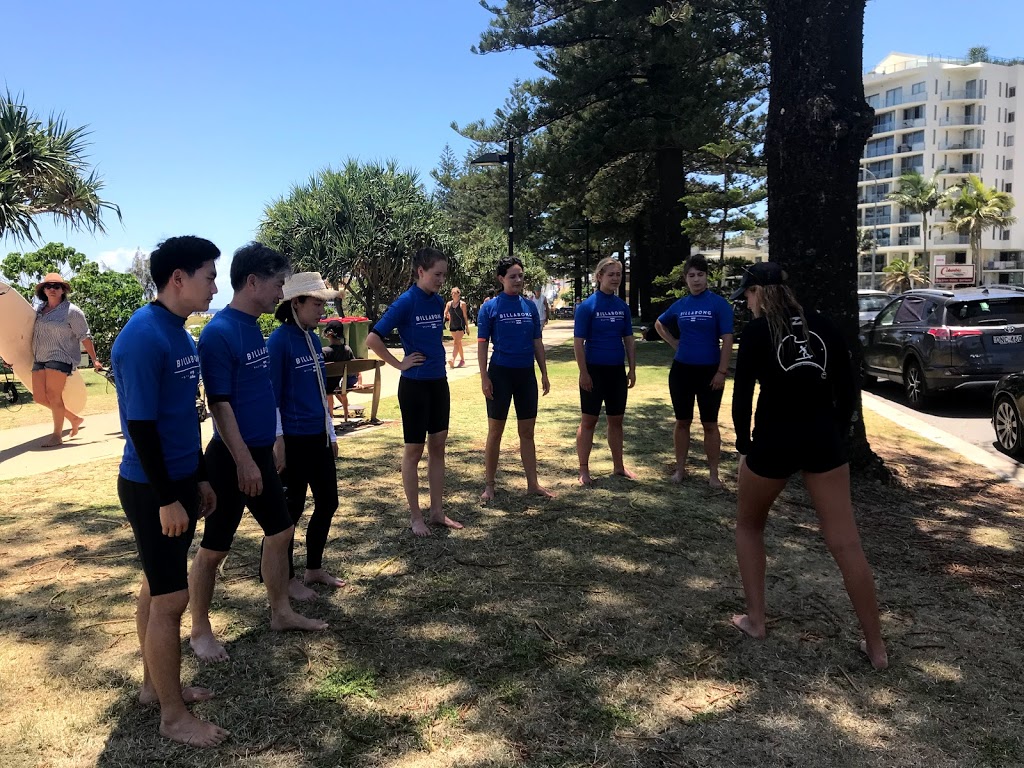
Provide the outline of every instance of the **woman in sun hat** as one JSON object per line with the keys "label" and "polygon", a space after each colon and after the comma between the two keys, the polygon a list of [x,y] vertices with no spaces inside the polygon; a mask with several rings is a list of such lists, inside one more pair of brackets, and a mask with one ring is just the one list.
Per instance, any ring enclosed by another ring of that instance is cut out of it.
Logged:
{"label": "woman in sun hat", "polygon": [[[793,474],[800,471],[815,509],[825,542],[838,565],[864,635],[860,647],[877,670],[887,667],[886,647],[882,638],[873,575],[862,548],[852,509],[849,466],[844,442],[854,415],[854,380],[847,347],[840,332],[822,316],[805,312],[786,283],[787,275],[779,264],[767,261],[749,266],[731,300],[744,299],[756,318],[744,328],[737,357],[732,412],[740,458],[736,536],[737,556],[748,612],[732,617],[735,626],[758,640],[766,635],[764,530],[770,508]],[[751,413],[755,381],[761,387],[751,437]]]}
{"label": "woman in sun hat", "polygon": [[307,586],[317,582],[337,589],[345,583],[323,569],[322,560],[333,516],[339,503],[335,461],[338,455],[337,439],[327,399],[325,361],[317,331],[326,301],[337,298],[340,292],[329,288],[317,272],[302,272],[289,276],[282,287],[283,298],[274,315],[282,323],[268,338],[267,345],[275,397],[280,414],[285,450],[285,466],[281,473],[290,515],[296,527],[304,509],[307,487],[313,491],[314,508],[306,533],[306,566],[302,583],[295,576],[292,548],[289,552],[289,594],[295,600],[311,600],[316,594]]}
{"label": "woman in sun hat", "polygon": [[63,391],[68,378],[78,366],[80,359],[80,347],[84,346],[97,371],[103,367],[98,359],[85,316],[80,308],[67,299],[72,287],[59,273],[49,273],[35,287],[35,296],[42,302],[36,314],[32,340],[33,361],[32,374],[33,395],[35,402],[52,410],[53,432],[42,444],[43,448],[62,445],[63,425],[65,418],[71,423],[71,438],[76,435],[83,421],[82,417],[67,410],[63,401]]}

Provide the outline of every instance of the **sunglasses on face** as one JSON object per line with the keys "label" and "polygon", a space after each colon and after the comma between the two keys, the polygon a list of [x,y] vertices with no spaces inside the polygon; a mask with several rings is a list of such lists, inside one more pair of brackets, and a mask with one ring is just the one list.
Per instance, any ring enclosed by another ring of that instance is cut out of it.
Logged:
{"label": "sunglasses on face", "polygon": [[45,290],[50,290],[63,289],[63,284],[57,283],[44,283],[42,287]]}

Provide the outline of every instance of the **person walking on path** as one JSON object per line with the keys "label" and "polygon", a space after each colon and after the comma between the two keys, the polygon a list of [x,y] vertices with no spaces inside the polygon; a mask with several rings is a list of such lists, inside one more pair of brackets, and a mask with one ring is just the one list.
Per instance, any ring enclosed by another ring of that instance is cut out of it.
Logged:
{"label": "person walking on path", "polygon": [[[764,639],[766,630],[764,530],[770,508],[794,472],[800,471],[816,512],[824,540],[840,570],[863,633],[861,648],[875,669],[883,669],[889,664],[881,630],[873,575],[863,551],[852,508],[849,467],[844,440],[854,417],[855,383],[848,350],[840,332],[821,315],[806,314],[785,282],[786,274],[778,264],[769,262],[749,266],[732,299],[744,298],[755,318],[744,330],[738,351],[732,410],[740,459],[736,534],[736,549],[747,612],[733,617],[733,624],[752,638]],[[750,430],[754,383],[760,384],[753,437]]]}
{"label": "person walking on path", "polygon": [[[579,482],[585,486],[593,485],[588,463],[603,402],[606,410],[608,442],[613,462],[613,473],[633,480],[637,476],[623,465],[623,423],[628,390],[636,384],[636,356],[631,315],[628,305],[616,295],[623,275],[621,262],[607,256],[597,264],[594,275],[598,290],[580,304],[574,319],[574,354],[580,372],[579,379],[581,410],[581,421],[577,431],[576,445],[579,462]],[[622,364],[628,360],[628,373]]]}
{"label": "person walking on path", "polygon": [[709,470],[709,486],[714,489],[722,488],[719,472],[721,440],[718,418],[733,345],[733,309],[727,300],[708,289],[706,258],[701,254],[694,254],[685,261],[684,272],[689,294],[676,301],[655,322],[656,331],[675,351],[669,378],[669,388],[675,416],[674,441],[676,468],[670,480],[677,483],[686,479],[691,429],[695,399],[697,404],[704,435],[704,447]]}
{"label": "person walking on path", "polygon": [[205,452],[207,468],[218,502],[217,509],[207,517],[204,534],[190,573],[191,646],[201,660],[211,662],[227,661],[230,656],[214,636],[209,615],[218,567],[227,556],[246,506],[262,528],[265,536],[260,569],[269,597],[272,630],[326,630],[327,623],[297,614],[290,606],[288,552],[294,530],[279,473],[284,463],[284,442],[277,424],[280,418],[269,370],[269,352],[256,318],[276,309],[289,266],[286,257],[259,243],[249,243],[235,251],[230,270],[233,300],[215,315],[200,334],[198,349],[204,384],[214,422],[214,435]]}
{"label": "person walking on path", "polygon": [[288,547],[289,596],[297,600],[310,600],[317,596],[309,585],[317,583],[334,588],[344,587],[344,582],[323,569],[322,561],[333,517],[339,504],[336,462],[338,455],[338,445],[327,397],[326,368],[322,346],[316,332],[327,300],[335,299],[340,292],[328,288],[319,273],[304,272],[291,275],[283,285],[283,300],[274,313],[281,325],[268,337],[267,346],[270,356],[270,374],[281,420],[284,444],[284,467],[280,478],[286,490],[288,510],[293,526],[297,526],[304,510],[308,487],[313,493],[314,508],[306,532],[306,566],[301,583],[296,576],[294,566],[294,533]]}
{"label": "person walking on path", "polygon": [[226,730],[193,716],[185,705],[213,697],[210,690],[198,687],[182,688],[180,678],[180,620],[189,601],[187,558],[198,517],[212,513],[218,501],[207,478],[201,447],[200,427],[195,408],[199,379],[199,362],[195,343],[184,325],[190,313],[207,310],[216,291],[216,260],[220,254],[213,242],[188,235],[165,240],[150,254],[150,271],[158,292],[156,300],[136,311],[119,334],[112,348],[112,363],[118,397],[118,408],[125,444],[117,482],[119,499],[133,532],[143,572],[137,605],[136,626],[143,662],[143,681],[139,699],[142,704],[159,703],[161,736],[193,747],[214,747],[229,735]]}
{"label": "person walking on path", "polygon": [[52,410],[53,433],[41,443],[42,447],[57,447],[63,443],[63,425],[66,418],[71,425],[70,437],[76,436],[83,422],[82,417],[65,409],[63,391],[69,377],[80,362],[80,345],[84,346],[97,371],[102,369],[84,314],[80,308],[68,300],[71,289],[70,285],[59,273],[48,273],[35,288],[35,295],[42,303],[38,309],[33,327],[32,346],[33,357],[32,376],[33,398],[35,402]]}
{"label": "person walking on path", "polygon": [[[468,307],[461,299],[461,290],[456,286],[451,292],[451,300],[446,303],[444,310],[444,319],[448,324],[453,340],[452,358],[450,363],[450,367],[465,367],[465,355],[463,345],[463,339],[467,330],[467,319],[469,315]],[[455,363],[458,356],[459,362]]]}
{"label": "person walking on path", "polygon": [[542,328],[547,325],[550,315],[550,304],[547,297],[543,292],[543,286],[539,286],[533,294],[531,299],[536,307],[540,318]]}
{"label": "person walking on path", "polygon": [[[414,536],[423,537],[431,535],[431,524],[459,530],[464,525],[444,515],[445,448],[450,418],[450,397],[443,340],[444,320],[444,304],[438,293],[445,282],[448,264],[443,252],[430,248],[422,248],[414,255],[412,265],[414,284],[396,299],[367,336],[367,345],[378,357],[402,372],[398,389],[398,398],[402,416],[404,444],[402,463],[403,486],[410,512],[410,526]],[[428,477],[430,508],[428,520],[424,521],[419,498],[418,468],[425,446],[428,453]],[[400,362],[385,346],[384,339],[397,327],[405,354]]]}
{"label": "person walking on path", "polygon": [[[553,498],[555,494],[539,484],[534,436],[538,407],[538,390],[533,361],[540,367],[543,395],[550,392],[540,318],[534,303],[522,296],[524,273],[521,259],[510,257],[498,261],[496,274],[504,290],[481,307],[478,318],[478,361],[488,416],[488,429],[485,452],[485,486],[480,499],[486,503],[494,498],[496,476],[502,438],[510,406],[514,400],[517,418],[521,457],[527,481],[527,493]],[[494,352],[488,365],[488,346],[493,343]]]}

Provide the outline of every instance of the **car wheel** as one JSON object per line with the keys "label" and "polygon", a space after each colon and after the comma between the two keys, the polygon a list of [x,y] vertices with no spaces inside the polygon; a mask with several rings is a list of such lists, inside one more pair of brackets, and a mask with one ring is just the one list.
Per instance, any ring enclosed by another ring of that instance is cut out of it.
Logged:
{"label": "car wheel", "polygon": [[1000,448],[1007,453],[1017,457],[1024,455],[1024,427],[1021,422],[1021,416],[1012,398],[1002,394],[997,400],[994,408],[993,425],[997,442]]}
{"label": "car wheel", "polygon": [[923,409],[928,404],[929,394],[923,372],[919,363],[915,359],[911,359],[905,364],[903,378],[904,392],[908,405],[916,409]]}

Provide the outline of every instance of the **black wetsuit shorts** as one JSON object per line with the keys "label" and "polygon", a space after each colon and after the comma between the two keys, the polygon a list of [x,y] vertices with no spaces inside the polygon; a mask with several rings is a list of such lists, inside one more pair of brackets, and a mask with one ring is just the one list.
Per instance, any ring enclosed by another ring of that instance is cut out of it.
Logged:
{"label": "black wetsuit shorts", "polygon": [[593,386],[590,392],[580,389],[581,412],[593,416],[599,416],[603,402],[607,416],[620,416],[624,414],[627,401],[628,384],[626,370],[622,365],[587,365],[588,371],[591,377]]}
{"label": "black wetsuit shorts", "polygon": [[488,418],[503,421],[507,420],[510,407],[514,400],[517,420],[528,420],[537,418],[539,397],[537,382],[533,366],[521,368],[496,365],[492,363],[487,370],[493,389],[493,397],[486,404]]}
{"label": "black wetsuit shorts", "polygon": [[404,443],[420,445],[425,444],[427,436],[448,430],[450,417],[450,393],[447,379],[414,380],[401,376],[397,395],[402,416]]}
{"label": "black wetsuit shorts", "polygon": [[669,375],[669,388],[676,421],[693,421],[695,399],[702,423],[717,423],[724,390],[712,390],[711,382],[718,370],[718,365],[687,365],[674,360]]}

